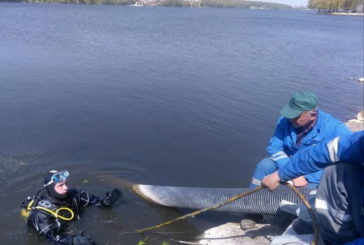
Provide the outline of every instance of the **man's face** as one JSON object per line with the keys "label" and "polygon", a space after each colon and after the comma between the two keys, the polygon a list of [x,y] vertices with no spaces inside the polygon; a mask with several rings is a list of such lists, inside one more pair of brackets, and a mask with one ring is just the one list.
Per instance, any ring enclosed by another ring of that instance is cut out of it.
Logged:
{"label": "man's face", "polygon": [[305,127],[309,125],[314,121],[316,116],[316,112],[310,111],[306,111],[304,112],[303,112],[297,117],[289,120],[293,127],[298,129],[299,128]]}
{"label": "man's face", "polygon": [[65,181],[61,182],[56,183],[54,188],[57,193],[61,195],[63,195],[67,193],[68,188]]}

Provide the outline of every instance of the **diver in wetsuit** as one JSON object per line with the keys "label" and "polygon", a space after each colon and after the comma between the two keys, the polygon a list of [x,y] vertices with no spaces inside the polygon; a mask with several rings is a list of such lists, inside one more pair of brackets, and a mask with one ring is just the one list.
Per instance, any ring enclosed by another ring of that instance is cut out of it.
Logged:
{"label": "diver in wetsuit", "polygon": [[65,223],[72,220],[79,219],[80,212],[84,207],[92,205],[107,207],[110,207],[122,197],[122,192],[117,189],[112,190],[111,193],[106,193],[106,197],[101,199],[94,195],[74,189],[68,189],[66,181],[69,176],[69,172],[66,170],[61,171],[51,170],[44,176],[44,188],[39,191],[35,196],[28,197],[22,206],[26,210],[22,210],[29,215],[27,224],[35,228],[39,235],[58,245],[90,245],[96,243],[91,238],[83,233],[76,235],[71,235],[64,232]]}

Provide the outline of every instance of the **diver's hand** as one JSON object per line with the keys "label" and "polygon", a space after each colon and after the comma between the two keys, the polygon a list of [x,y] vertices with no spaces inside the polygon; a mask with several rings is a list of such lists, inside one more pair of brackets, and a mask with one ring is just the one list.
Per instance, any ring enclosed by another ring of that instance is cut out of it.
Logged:
{"label": "diver's hand", "polygon": [[81,233],[73,237],[72,241],[72,245],[96,245],[95,241],[90,238],[89,236],[84,234],[84,232],[81,232]]}
{"label": "diver's hand", "polygon": [[272,191],[278,187],[280,183],[280,178],[278,174],[278,171],[277,171],[273,173],[264,177],[262,181],[262,185],[267,187],[270,191]]}
{"label": "diver's hand", "polygon": [[308,183],[305,177],[303,176],[299,176],[301,177],[298,177],[294,179],[293,180],[293,185],[296,187],[306,187],[304,186],[308,185]]}
{"label": "diver's hand", "polygon": [[107,191],[106,196],[101,202],[103,206],[109,207],[111,206],[123,196],[122,192],[118,189],[114,189],[110,192],[112,193],[108,192]]}

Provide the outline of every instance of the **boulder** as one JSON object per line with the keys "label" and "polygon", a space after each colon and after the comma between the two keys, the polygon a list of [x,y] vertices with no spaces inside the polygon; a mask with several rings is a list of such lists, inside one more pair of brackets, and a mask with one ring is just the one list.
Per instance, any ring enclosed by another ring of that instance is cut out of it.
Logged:
{"label": "boulder", "polygon": [[244,227],[246,230],[241,229],[241,224],[237,223],[227,223],[222,225],[209,229],[205,231],[198,237],[199,241],[198,244],[209,245],[242,245],[240,244],[249,245],[266,245],[270,244],[273,237],[282,234],[282,229],[276,226],[269,224],[255,224],[251,223],[251,228]]}

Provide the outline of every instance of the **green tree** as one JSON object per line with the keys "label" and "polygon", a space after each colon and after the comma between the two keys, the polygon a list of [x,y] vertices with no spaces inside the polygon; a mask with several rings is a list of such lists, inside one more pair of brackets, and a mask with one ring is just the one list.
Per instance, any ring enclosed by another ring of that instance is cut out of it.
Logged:
{"label": "green tree", "polygon": [[336,12],[342,10],[346,11],[347,12],[355,12],[358,7],[363,4],[362,0],[309,0],[308,7],[312,9],[316,9],[321,13],[327,13]]}

